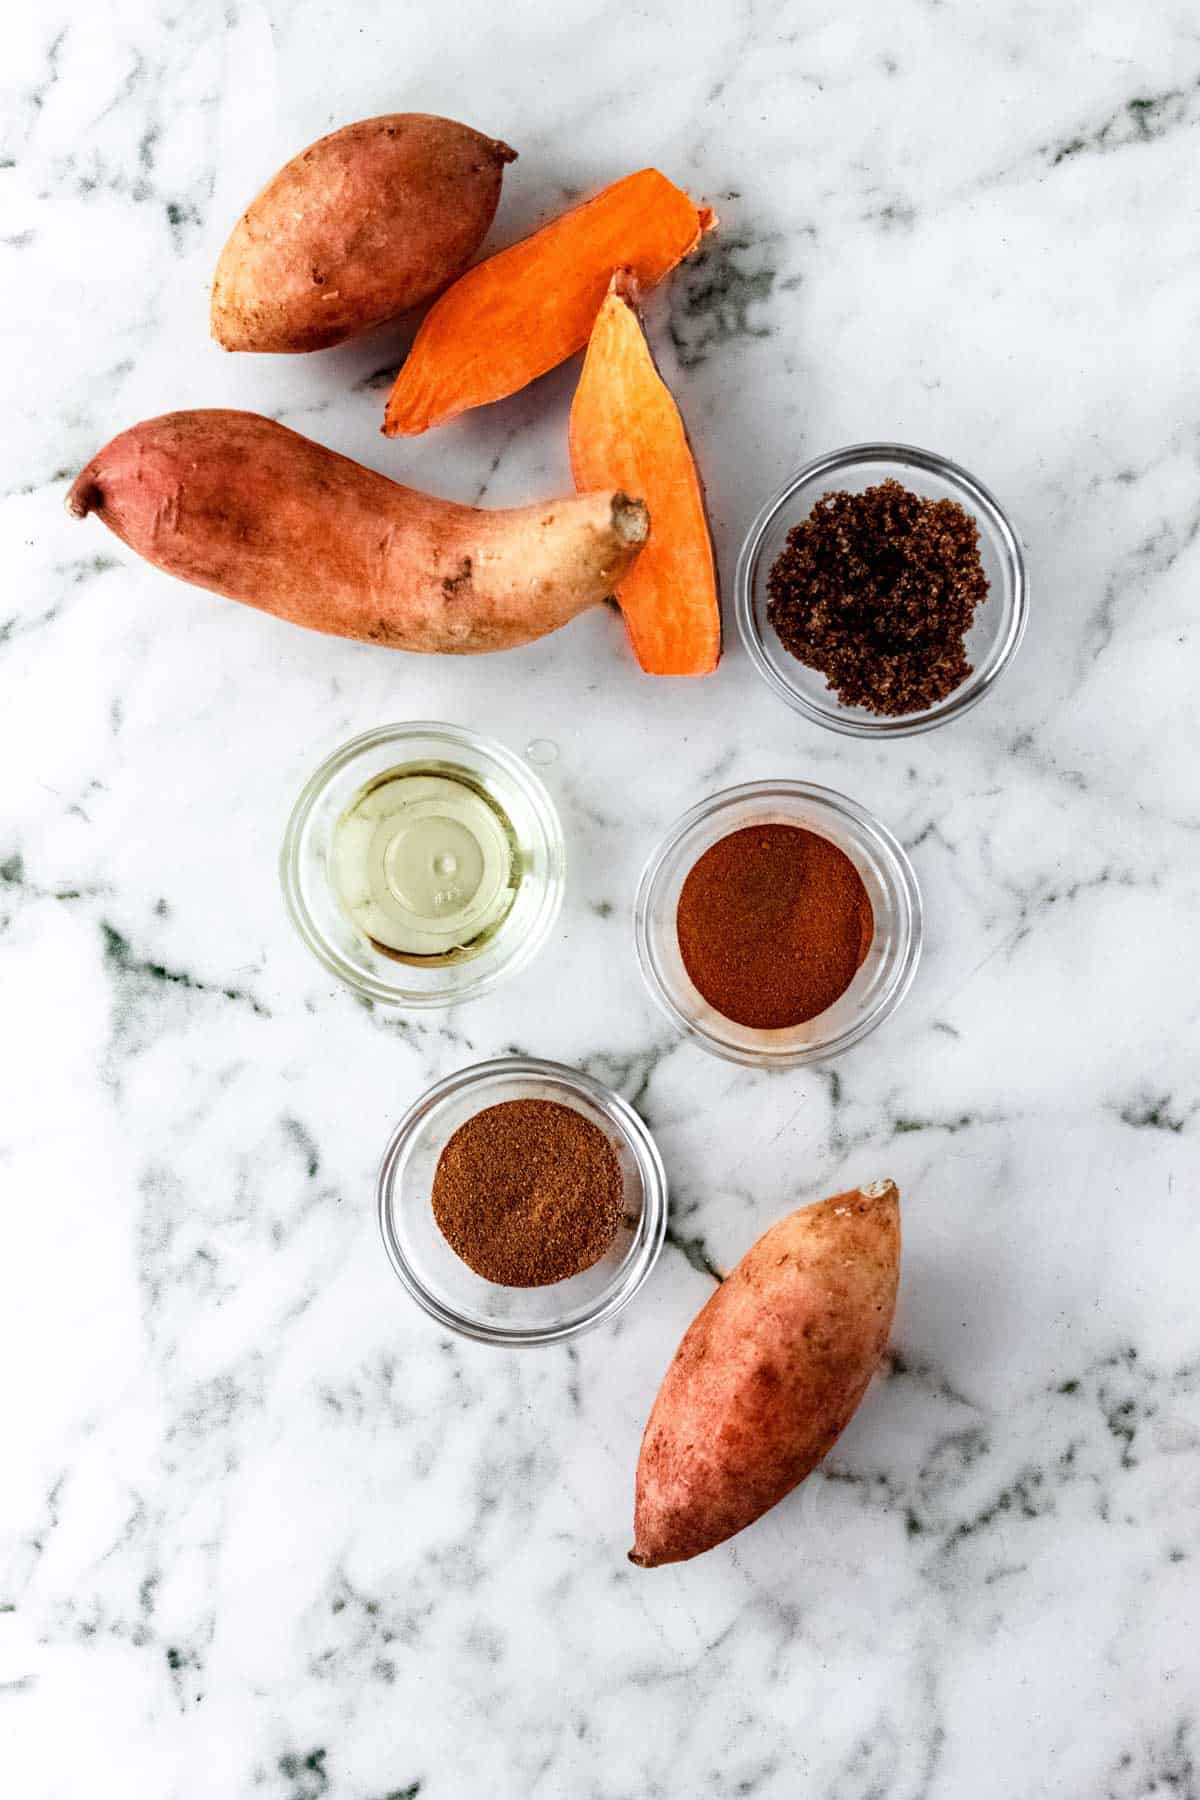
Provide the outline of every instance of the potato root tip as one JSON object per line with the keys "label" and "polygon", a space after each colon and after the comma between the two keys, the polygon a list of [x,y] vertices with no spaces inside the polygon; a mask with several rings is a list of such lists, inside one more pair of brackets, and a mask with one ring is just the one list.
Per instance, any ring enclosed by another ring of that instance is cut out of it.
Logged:
{"label": "potato root tip", "polygon": [[84,470],[76,479],[66,496],[65,505],[68,512],[73,518],[82,519],[101,509],[103,502],[103,493],[98,483],[88,470]]}
{"label": "potato root tip", "polygon": [[650,529],[650,514],[645,502],[618,490],[614,495],[612,505],[612,525],[619,541],[626,546],[640,546],[647,541]]}

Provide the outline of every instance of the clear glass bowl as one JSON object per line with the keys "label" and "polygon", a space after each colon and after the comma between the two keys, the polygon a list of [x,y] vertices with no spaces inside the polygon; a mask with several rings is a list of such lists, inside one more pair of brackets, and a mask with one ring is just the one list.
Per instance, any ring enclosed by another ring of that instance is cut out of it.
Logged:
{"label": "clear glass bowl", "polygon": [[[667,1214],[667,1183],[661,1157],[644,1123],[624,1100],[585,1073],[554,1063],[514,1056],[478,1064],[437,1083],[404,1115],[389,1141],[379,1173],[377,1195],[382,1238],[394,1270],[413,1298],[440,1324],[475,1340],[504,1345],[559,1343],[616,1316],[646,1280],[663,1244]],[[452,1250],[437,1225],[431,1206],[432,1184],[439,1158],[450,1137],[467,1119],[488,1106],[520,1099],[548,1099],[573,1108],[603,1131],[615,1149],[624,1179],[622,1217],[613,1243],[600,1261],[576,1276],[548,1286],[526,1289],[498,1286],[475,1274]]]}
{"label": "clear glass bowl", "polygon": [[[830,729],[861,737],[904,736],[926,731],[962,715],[981,700],[1016,653],[1025,628],[1028,602],[1023,554],[1014,529],[992,494],[962,468],[932,453],[899,444],[867,444],[837,450],[806,465],[767,503],[751,528],[740,555],[735,580],[738,627],[750,659],[768,684],[795,710]],[[768,619],[768,576],[791,528],[807,518],[820,497],[833,490],[859,492],[890,477],[926,498],[954,500],[973,516],[978,524],[981,556],[990,591],[978,609],[966,645],[973,672],[949,697],[924,711],[893,718],[842,704],[819,671],[809,668],[784,648]]]}
{"label": "clear glass bowl", "polygon": [[[679,820],[645,866],[635,901],[635,935],[638,960],[650,991],[672,1022],[715,1054],[739,1063],[770,1068],[812,1063],[836,1056],[867,1035],[895,1010],[913,982],[922,944],[922,908],[917,879],[906,854],[890,832],[854,801],[829,789],[797,781],[780,780],[750,784],[726,790],[696,805]],[[868,955],[844,993],[823,1014],[797,1026],[772,1031],[742,1026],[724,1017],[705,1001],[688,976],[679,948],[675,914],[684,880],[700,856],[720,839],[740,829],[769,823],[799,825],[832,841],[851,859],[865,884],[874,914],[874,935]]]}
{"label": "clear glass bowl", "polygon": [[[320,765],[301,792],[288,823],[281,852],[280,872],[287,911],[301,938],[329,971],[364,997],[381,1004],[409,1008],[450,1006],[483,994],[525,966],[547,938],[561,907],[565,877],[565,851],[561,826],[551,798],[537,776],[503,745],[454,725],[420,722],[381,727],[350,740]],[[416,965],[398,961],[378,950],[350,923],[334,890],[330,873],[334,827],[365,783],[397,765],[440,765],[463,770],[496,801],[514,827],[521,878],[513,904],[493,937],[475,955],[456,963]]]}

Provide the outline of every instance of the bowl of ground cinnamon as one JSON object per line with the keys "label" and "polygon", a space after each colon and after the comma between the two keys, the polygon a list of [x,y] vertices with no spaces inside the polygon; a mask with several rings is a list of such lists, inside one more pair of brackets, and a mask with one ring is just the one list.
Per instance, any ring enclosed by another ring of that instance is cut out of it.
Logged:
{"label": "bowl of ground cinnamon", "polygon": [[473,1066],[436,1084],[409,1109],[389,1140],[378,1179],[378,1207],[384,1245],[394,1270],[415,1300],[442,1325],[480,1341],[512,1345],[560,1342],[613,1317],[641,1287],[660,1252],[666,1225],[667,1187],[661,1158],[644,1123],[624,1100],[585,1072],[537,1059],[509,1057]]}
{"label": "bowl of ground cinnamon", "polygon": [[911,986],[922,946],[922,908],[916,877],[905,851],[885,827],[856,802],[832,790],[797,781],[778,780],[730,788],[695,806],[679,820],[645,866],[634,909],[637,956],[651,993],[673,1023],[718,1056],[757,1067],[784,1067],[825,1060],[846,1050],[891,1015]]}
{"label": "bowl of ground cinnamon", "polygon": [[1027,621],[1027,582],[1020,542],[993,494],[965,470],[935,454],[907,446],[874,443],[836,451],[805,466],[765,507],[746,538],[736,574],[736,602],[741,638],[758,672],[797,712],[829,728],[859,736],[900,736],[925,731],[960,716],[985,696],[1016,653]]}

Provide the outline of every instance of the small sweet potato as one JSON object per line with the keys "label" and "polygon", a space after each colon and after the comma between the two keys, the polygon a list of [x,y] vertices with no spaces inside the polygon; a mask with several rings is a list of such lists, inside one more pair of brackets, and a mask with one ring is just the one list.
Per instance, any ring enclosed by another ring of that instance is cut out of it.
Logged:
{"label": "small sweet potato", "polygon": [[650,1567],[690,1558],[730,1538],[778,1502],[822,1460],[852,1417],[886,1346],[899,1281],[899,1192],[892,1181],[882,1181],[795,1211],[763,1234],[708,1301],[686,1332],[659,1391],[644,1434],[637,1473],[634,1564]]}
{"label": "small sweet potato", "polygon": [[320,350],[358,335],[433,297],[462,271],[488,231],[499,201],[504,166],[517,156],[508,146],[455,121],[425,114],[391,114],[351,124],[315,142],[286,164],[255,198],[235,226],[218,259],[211,299],[211,335],[228,350],[280,353]]}
{"label": "small sweet potato", "polygon": [[81,519],[94,511],[133,550],[172,575],[316,630],[416,652],[474,653],[513,648],[552,631],[611,594],[650,532],[644,503],[612,490],[508,511],[474,509],[413,491],[257,414],[217,409],[172,413],[135,426],[107,444],[78,476],[67,498],[68,510]]}

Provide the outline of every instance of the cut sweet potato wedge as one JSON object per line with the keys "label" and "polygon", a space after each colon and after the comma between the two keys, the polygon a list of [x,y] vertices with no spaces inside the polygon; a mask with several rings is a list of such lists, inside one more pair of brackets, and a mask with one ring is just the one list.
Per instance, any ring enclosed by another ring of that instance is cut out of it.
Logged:
{"label": "cut sweet potato wedge", "polygon": [[629,266],[644,289],[653,286],[694,249],[717,220],[656,170],[646,169],[618,181],[525,239],[470,269],[441,296],[425,319],[388,398],[383,429],[387,435],[417,435],[472,408],[510,396],[584,346],[615,268]]}
{"label": "cut sweet potato wedge", "polygon": [[721,623],[715,563],[705,512],[702,487],[678,409],[656,368],[632,303],[628,275],[615,275],[593,328],[570,418],[570,451],[576,488],[621,487],[646,495],[651,521],[650,537],[636,565],[619,581],[617,596],[638,662],[646,672],[663,675],[703,675],[716,669],[721,650]]}

